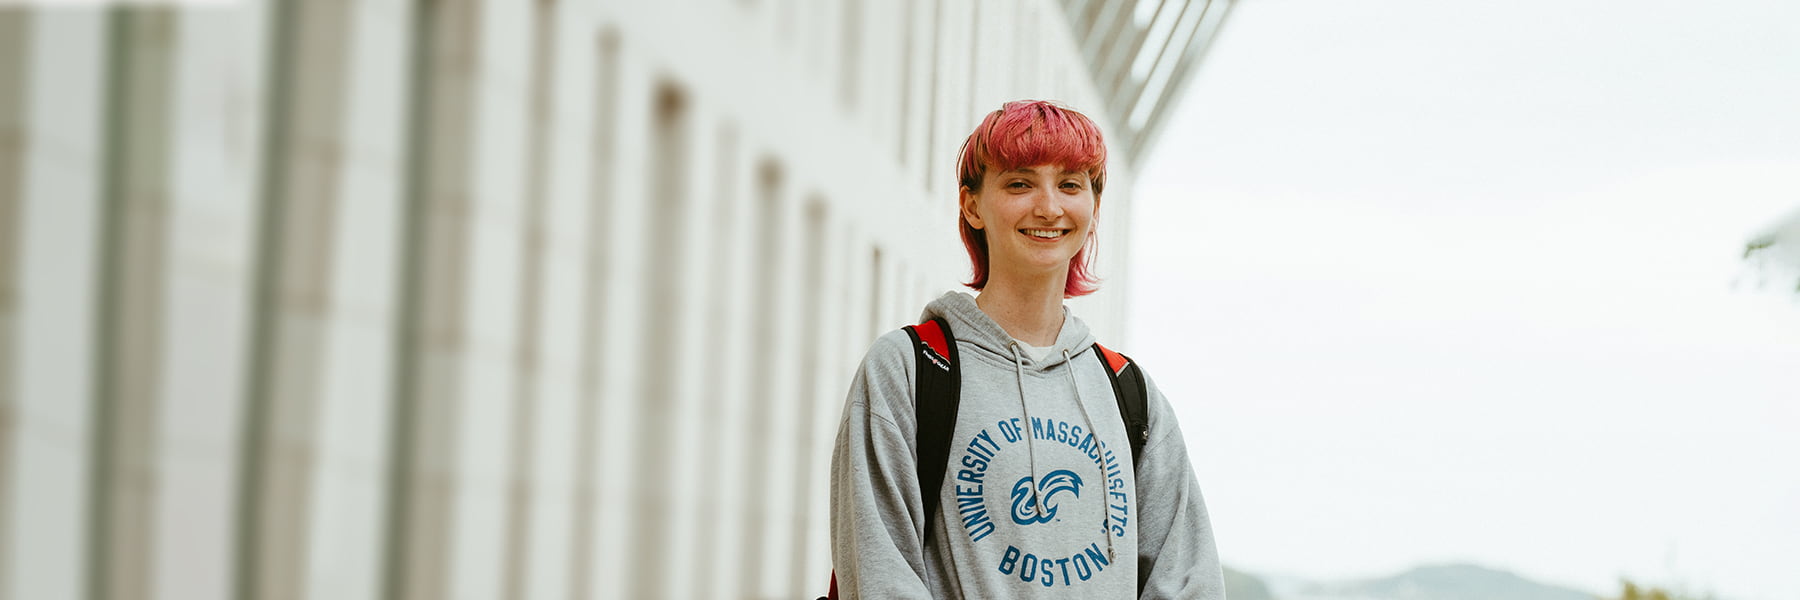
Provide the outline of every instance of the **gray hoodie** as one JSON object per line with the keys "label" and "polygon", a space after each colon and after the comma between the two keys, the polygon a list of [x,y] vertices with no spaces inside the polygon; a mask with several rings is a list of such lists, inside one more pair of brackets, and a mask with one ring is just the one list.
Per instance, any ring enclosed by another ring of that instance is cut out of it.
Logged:
{"label": "gray hoodie", "polygon": [[[962,395],[937,518],[926,520],[915,466],[914,361],[911,339],[899,329],[882,336],[870,348],[849,391],[832,463],[832,556],[841,597],[854,599],[1001,598],[1133,598],[1142,582],[1142,598],[1224,599],[1222,578],[1207,512],[1171,407],[1149,377],[1149,438],[1135,466],[1114,394],[1085,324],[1064,310],[1064,323],[1050,355],[1036,362],[965,293],[950,292],[929,304],[921,318],[945,317],[958,344]],[[929,546],[924,543],[927,522],[933,529]]]}

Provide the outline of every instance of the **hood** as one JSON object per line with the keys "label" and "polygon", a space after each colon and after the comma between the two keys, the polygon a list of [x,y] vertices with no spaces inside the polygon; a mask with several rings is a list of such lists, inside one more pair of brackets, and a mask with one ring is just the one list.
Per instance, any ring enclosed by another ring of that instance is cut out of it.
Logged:
{"label": "hood", "polygon": [[[1013,363],[1014,357],[1007,345],[1014,340],[1006,331],[978,307],[973,296],[964,292],[950,291],[928,304],[921,315],[920,322],[941,316],[946,319],[957,341],[972,343],[979,351],[1006,363]],[[1050,353],[1041,362],[1035,362],[1029,357],[1021,357],[1023,365],[1033,370],[1043,370],[1064,362],[1063,349],[1070,356],[1078,355],[1096,342],[1085,323],[1073,316],[1065,305],[1063,309],[1063,323]]]}

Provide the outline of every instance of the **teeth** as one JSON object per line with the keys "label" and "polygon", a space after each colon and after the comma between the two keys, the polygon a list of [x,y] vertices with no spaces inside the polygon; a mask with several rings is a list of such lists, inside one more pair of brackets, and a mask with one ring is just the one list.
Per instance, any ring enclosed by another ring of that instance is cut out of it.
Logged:
{"label": "teeth", "polygon": [[1024,231],[1029,235],[1041,238],[1054,238],[1062,235],[1062,230],[1051,230],[1029,229]]}

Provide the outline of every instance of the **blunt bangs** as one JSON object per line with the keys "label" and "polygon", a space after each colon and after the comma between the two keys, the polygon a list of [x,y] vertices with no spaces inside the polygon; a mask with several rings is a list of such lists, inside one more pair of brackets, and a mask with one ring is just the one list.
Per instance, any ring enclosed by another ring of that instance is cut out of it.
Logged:
{"label": "blunt bangs", "polygon": [[979,191],[987,168],[991,166],[1001,171],[1039,165],[1055,165],[1069,172],[1086,172],[1096,195],[1101,193],[1105,184],[1107,151],[1100,129],[1085,115],[1048,101],[1014,101],[989,114],[965,142],[958,166],[960,185]]}

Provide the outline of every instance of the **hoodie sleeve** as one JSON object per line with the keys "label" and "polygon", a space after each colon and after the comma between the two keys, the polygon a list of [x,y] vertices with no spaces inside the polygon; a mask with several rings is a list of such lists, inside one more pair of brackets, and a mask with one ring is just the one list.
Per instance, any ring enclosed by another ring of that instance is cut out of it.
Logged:
{"label": "hoodie sleeve", "polygon": [[1169,402],[1146,374],[1146,385],[1149,391],[1149,438],[1137,467],[1136,484],[1141,511],[1138,526],[1138,558],[1141,599],[1225,600],[1222,571],[1207,510],[1192,467],[1183,435]]}
{"label": "hoodie sleeve", "polygon": [[831,476],[831,551],[841,598],[916,599],[927,600],[932,597],[926,584],[926,560],[923,550],[923,510],[915,465],[911,342],[904,332],[896,331],[882,337],[871,348],[851,385],[833,454]]}

